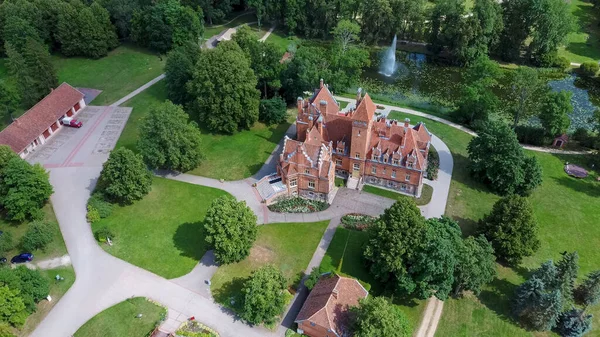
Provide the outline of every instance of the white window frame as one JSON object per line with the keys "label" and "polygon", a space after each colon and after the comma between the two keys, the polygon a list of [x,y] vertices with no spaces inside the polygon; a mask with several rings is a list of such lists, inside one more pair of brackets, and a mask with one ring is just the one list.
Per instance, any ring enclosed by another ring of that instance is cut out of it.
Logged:
{"label": "white window frame", "polygon": [[316,185],[315,186],[315,181],[313,180],[309,180],[308,183],[308,188],[310,189],[314,189]]}
{"label": "white window frame", "polygon": [[396,178],[396,172],[397,171],[393,170],[392,169],[391,178]]}
{"label": "white window frame", "polygon": [[293,179],[291,179],[290,182],[290,187],[296,187],[297,185],[297,179],[295,178]]}
{"label": "white window frame", "polygon": [[374,166],[373,165],[371,172],[372,174],[376,174],[377,172],[377,168]]}
{"label": "white window frame", "polygon": [[336,166],[342,166],[342,160],[340,159],[336,159]]}
{"label": "white window frame", "polygon": [[411,176],[412,175],[409,174],[405,175],[405,181],[410,181]]}

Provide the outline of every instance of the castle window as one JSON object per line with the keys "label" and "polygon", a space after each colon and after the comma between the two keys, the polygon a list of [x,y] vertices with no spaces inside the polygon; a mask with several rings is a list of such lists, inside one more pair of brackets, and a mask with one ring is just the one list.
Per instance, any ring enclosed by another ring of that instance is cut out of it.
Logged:
{"label": "castle window", "polygon": [[386,156],[385,155],[383,159],[384,163],[388,163],[388,157]]}
{"label": "castle window", "polygon": [[377,155],[374,153],[373,152],[372,159],[373,161],[377,161]]}
{"label": "castle window", "polygon": [[357,153],[355,153],[355,157],[356,159],[360,159],[360,155],[357,151]]}
{"label": "castle window", "polygon": [[305,173],[304,171],[305,174],[310,174],[310,170],[309,169],[305,169]]}
{"label": "castle window", "polygon": [[357,135],[358,136],[360,137],[361,133],[361,132],[359,129]]}
{"label": "castle window", "polygon": [[407,185],[406,184],[402,184],[401,186],[401,190],[406,190],[407,189]]}
{"label": "castle window", "polygon": [[342,166],[342,160],[340,159],[336,159],[336,166]]}
{"label": "castle window", "polygon": [[392,170],[391,176],[392,178],[396,178],[396,171],[394,170]]}
{"label": "castle window", "polygon": [[297,185],[297,179],[291,179],[289,184],[291,188],[292,187],[296,187]]}
{"label": "castle window", "polygon": [[376,174],[377,172],[376,167],[373,166],[371,172],[373,173],[371,174]]}
{"label": "castle window", "polygon": [[398,159],[393,159],[392,164],[394,165],[398,165],[399,163]]}
{"label": "castle window", "polygon": [[309,180],[308,183],[308,188],[310,189],[314,189],[315,187],[315,181],[313,180]]}
{"label": "castle window", "polygon": [[409,175],[411,174],[407,174],[405,177],[405,178],[406,181],[410,181],[411,176]]}

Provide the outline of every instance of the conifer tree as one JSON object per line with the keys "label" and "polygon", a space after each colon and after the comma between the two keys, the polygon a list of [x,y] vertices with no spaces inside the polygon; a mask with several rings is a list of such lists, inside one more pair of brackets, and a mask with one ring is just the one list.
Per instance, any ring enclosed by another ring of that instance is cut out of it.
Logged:
{"label": "conifer tree", "polygon": [[562,252],[562,258],[557,264],[557,277],[562,296],[563,304],[565,308],[571,307],[573,300],[573,292],[575,288],[575,282],[577,278],[578,270],[579,269],[578,262],[579,257],[577,252],[567,253],[569,252]]}
{"label": "conifer tree", "polygon": [[586,307],[588,306],[597,304],[600,300],[600,270],[592,272],[588,274],[582,284],[579,285],[575,291],[575,297],[578,303],[582,304]]}
{"label": "conifer tree", "polygon": [[582,336],[591,330],[592,326],[592,314],[586,314],[584,309],[571,308],[572,309],[562,313],[560,317],[558,322],[557,329],[560,335],[564,337],[578,337]]}

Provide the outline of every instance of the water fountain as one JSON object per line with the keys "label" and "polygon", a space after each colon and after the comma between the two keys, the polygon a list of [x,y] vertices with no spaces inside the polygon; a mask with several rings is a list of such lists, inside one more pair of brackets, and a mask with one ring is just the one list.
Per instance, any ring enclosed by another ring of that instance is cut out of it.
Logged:
{"label": "water fountain", "polygon": [[396,52],[397,36],[395,35],[392,42],[391,46],[387,49],[384,55],[380,66],[379,73],[387,77],[391,77],[396,71],[398,66],[396,62]]}

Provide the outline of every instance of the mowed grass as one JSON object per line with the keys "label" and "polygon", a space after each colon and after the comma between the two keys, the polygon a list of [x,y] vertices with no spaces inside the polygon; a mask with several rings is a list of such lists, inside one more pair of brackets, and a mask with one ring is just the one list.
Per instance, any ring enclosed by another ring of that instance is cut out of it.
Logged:
{"label": "mowed grass", "polygon": [[262,225],[259,228],[258,237],[251,250],[250,256],[240,262],[227,265],[220,266],[211,280],[212,293],[216,301],[231,308],[230,298],[236,298],[236,303],[240,303],[238,296],[245,280],[250,276],[253,271],[267,264],[272,264],[282,271],[288,282],[289,287],[297,286],[313,255],[330,221],[322,221],[313,223],[282,223]]}
{"label": "mowed grass", "polygon": [[417,198],[405,195],[386,189],[370,185],[364,185],[362,190],[365,192],[381,196],[387,198],[395,200],[399,200],[402,198],[410,198],[414,200],[417,205],[427,205],[431,200],[433,192],[433,188],[429,185],[425,184],[423,186],[421,197]]}
{"label": "mowed grass", "polygon": [[204,30],[204,39],[208,39],[215,35],[217,35],[223,31],[229,28],[233,28],[242,24],[247,23],[254,22],[256,21],[256,17],[253,12],[249,12],[241,15],[238,13],[236,13],[237,17],[233,20],[229,20],[224,24],[215,25],[211,26],[209,25],[205,25]]}
{"label": "mowed grass", "polygon": [[[44,259],[62,256],[68,253],[60,229],[50,202],[49,202],[42,208],[44,215],[43,220],[49,223],[53,231],[53,240],[44,250],[36,250],[32,252],[34,255],[34,263]],[[13,256],[24,251],[19,247],[22,236],[27,232],[29,222],[18,223],[6,221],[6,220],[0,217],[0,231],[11,233],[13,238],[13,242],[15,246],[12,250],[5,253],[5,257],[9,260]]]}
{"label": "mowed grass", "polygon": [[[385,293],[389,293],[382,284],[373,278],[365,265],[363,257],[363,247],[369,238],[367,232],[351,230],[339,227],[336,232],[320,266],[321,272],[335,272],[339,269],[343,274],[357,279],[362,282],[367,283],[371,285],[370,296],[381,296]],[[394,298],[393,303],[399,307],[407,316],[413,330],[417,329],[427,302],[423,300]]]}
{"label": "mowed grass", "polygon": [[166,58],[137,47],[129,45],[121,45],[106,56],[96,60],[84,58],[67,58],[59,56],[53,56],[53,62],[58,74],[59,82],[66,82],[75,87],[84,87],[98,89],[104,91],[90,104],[95,105],[107,105],[115,102],[162,73]]}
{"label": "mowed grass", "polygon": [[596,62],[600,60],[600,29],[598,25],[600,21],[598,17],[597,9],[594,7],[593,3],[581,0],[570,0],[569,6],[575,19],[575,26],[574,31],[567,36],[564,46],[559,49],[559,55],[568,58],[571,62],[580,63],[588,61],[594,61]]}
{"label": "mowed grass", "polygon": [[[199,166],[188,173],[217,179],[234,180],[243,179],[253,175],[261,168],[276,146],[282,139],[295,117],[292,108],[288,113],[288,120],[279,125],[268,126],[258,121],[251,129],[237,132],[231,135],[212,133],[201,126],[201,148],[204,158]],[[146,116],[150,108],[167,100],[165,81],[160,81],[125,103],[124,106],[133,107],[132,113],[117,143],[116,147],[126,147],[136,151],[136,144],[139,138],[138,129],[141,119]]]}
{"label": "mowed grass", "polygon": [[275,44],[278,48],[282,55],[287,51],[289,46],[293,44],[297,45],[299,40],[292,36],[288,36],[288,34],[281,30],[275,29],[269,36],[266,40],[267,42]]}
{"label": "mowed grass", "polygon": [[[75,281],[75,273],[73,267],[69,266],[67,267],[63,267],[47,270],[42,270],[41,273],[50,281],[50,289],[49,294],[52,298],[52,303],[45,300],[43,300],[37,304],[37,311],[28,317],[23,327],[19,331],[18,336],[23,337],[29,336],[37,326],[46,316],[50,311],[59,301]],[[60,275],[65,280],[58,281],[55,279],[56,275]]]}
{"label": "mowed grass", "polygon": [[[166,309],[144,298],[136,297],[124,301],[99,313],[77,330],[74,337],[112,337],[116,336],[139,337],[146,337],[154,330],[161,317],[166,315]],[[139,314],[143,314],[141,318],[135,317]]]}
{"label": "mowed grass", "polygon": [[[441,336],[532,336],[545,336],[551,333],[532,333],[518,327],[510,316],[510,301],[517,286],[524,281],[532,269],[538,268],[541,263],[549,259],[558,260],[561,252],[576,250],[579,254],[580,275],[579,282],[587,272],[600,269],[600,252],[597,248],[600,235],[600,214],[597,210],[600,193],[600,183],[595,181],[596,173],[592,172],[590,177],[580,180],[568,177],[563,170],[565,161],[586,165],[587,159],[583,156],[563,156],[536,152],[526,151],[527,155],[536,156],[543,168],[543,184],[529,197],[539,226],[540,249],[532,256],[524,259],[523,263],[515,268],[508,268],[498,265],[498,277],[477,296],[468,296],[464,299],[447,301],[437,334]],[[454,156],[454,170],[446,214],[459,221],[465,235],[473,233],[477,225],[477,221],[490,211],[494,202],[500,198],[493,194],[483,185],[472,180],[469,174],[466,148],[472,136],[446,125],[427,119],[411,116],[416,120],[423,120],[430,131],[439,137],[447,144]],[[594,306],[588,311],[594,315],[593,324],[595,328],[590,335],[597,335],[600,324],[600,306]],[[410,117],[410,115],[394,113],[392,118]]]}
{"label": "mowed grass", "polygon": [[113,246],[101,245],[106,251],[115,256],[166,278],[175,278],[186,274],[192,270],[207,250],[207,245],[205,241],[205,232],[202,222],[209,206],[214,199],[228,194],[221,190],[156,177],[153,178],[152,191],[141,200],[126,206],[115,206],[111,215],[92,225],[94,231],[104,227],[109,228],[114,234]]}

